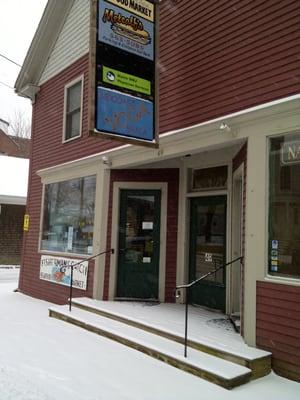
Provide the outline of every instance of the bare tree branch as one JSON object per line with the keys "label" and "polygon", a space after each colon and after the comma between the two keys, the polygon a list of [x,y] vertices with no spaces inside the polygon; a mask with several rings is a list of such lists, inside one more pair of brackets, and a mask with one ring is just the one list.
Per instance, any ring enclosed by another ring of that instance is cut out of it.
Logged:
{"label": "bare tree branch", "polygon": [[15,110],[13,117],[9,119],[9,128],[10,134],[17,137],[26,138],[30,138],[31,134],[31,123],[28,117],[26,117],[25,113],[20,110]]}

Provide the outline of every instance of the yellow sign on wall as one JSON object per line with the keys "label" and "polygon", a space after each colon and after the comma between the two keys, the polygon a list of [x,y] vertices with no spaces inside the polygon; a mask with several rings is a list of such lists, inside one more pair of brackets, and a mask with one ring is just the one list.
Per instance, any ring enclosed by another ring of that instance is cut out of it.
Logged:
{"label": "yellow sign on wall", "polygon": [[29,230],[29,223],[30,219],[29,214],[25,214],[24,217],[23,230],[26,232],[30,231]]}

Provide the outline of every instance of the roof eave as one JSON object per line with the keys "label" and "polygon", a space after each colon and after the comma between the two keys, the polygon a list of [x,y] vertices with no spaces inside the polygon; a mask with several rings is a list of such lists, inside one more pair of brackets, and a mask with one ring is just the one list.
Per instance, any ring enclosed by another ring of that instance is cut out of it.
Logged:
{"label": "roof eave", "polygon": [[26,205],[27,199],[27,197],[25,196],[6,195],[1,195],[0,193],[0,204],[15,205]]}

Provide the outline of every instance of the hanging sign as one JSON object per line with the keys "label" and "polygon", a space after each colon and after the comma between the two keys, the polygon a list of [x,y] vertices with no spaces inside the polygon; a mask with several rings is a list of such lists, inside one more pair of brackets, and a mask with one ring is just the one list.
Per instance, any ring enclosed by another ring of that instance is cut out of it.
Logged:
{"label": "hanging sign", "polygon": [[40,279],[48,281],[67,286],[70,286],[71,280],[71,266],[80,262],[80,264],[76,265],[73,269],[73,282],[72,287],[77,289],[86,290],[87,286],[88,265],[88,261],[81,261],[77,259],[73,259],[43,255],[42,254],[40,264]]}
{"label": "hanging sign", "polygon": [[156,78],[156,20],[156,5],[154,0],[96,0],[96,17],[94,29],[95,35],[95,49],[91,53],[94,75],[92,111],[90,121],[90,130],[93,134],[123,141],[128,143],[149,145],[157,147],[157,128],[156,101],[157,97]]}

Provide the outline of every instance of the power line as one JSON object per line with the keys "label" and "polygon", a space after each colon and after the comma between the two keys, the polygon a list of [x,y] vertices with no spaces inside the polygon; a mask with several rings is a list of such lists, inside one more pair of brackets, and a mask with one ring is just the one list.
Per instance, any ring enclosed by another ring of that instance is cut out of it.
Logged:
{"label": "power line", "polygon": [[14,88],[5,83],[1,81],[0,80],[0,84],[1,84],[13,90],[14,90]]}
{"label": "power line", "polygon": [[18,67],[22,67],[23,66],[9,58],[4,55],[0,53],[0,57],[1,57],[14,64],[18,66]]}

